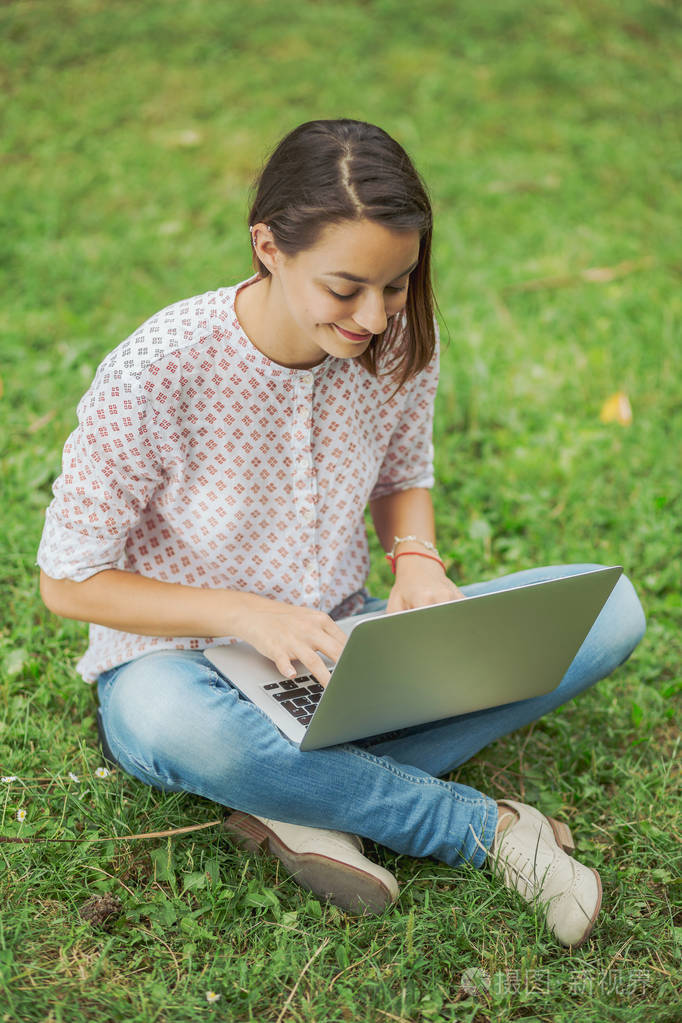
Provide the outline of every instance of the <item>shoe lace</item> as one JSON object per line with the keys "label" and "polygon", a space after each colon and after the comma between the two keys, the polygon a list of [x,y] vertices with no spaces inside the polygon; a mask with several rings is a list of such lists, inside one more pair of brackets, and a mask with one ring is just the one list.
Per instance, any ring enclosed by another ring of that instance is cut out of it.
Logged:
{"label": "shoe lace", "polygon": [[548,867],[541,878],[538,878],[536,867],[537,859],[532,859],[519,850],[509,850],[503,858],[499,854],[496,863],[509,887],[516,888],[524,898],[530,899],[541,894]]}
{"label": "shoe lace", "polygon": [[[538,876],[537,867],[540,838],[540,830],[537,834],[533,857],[518,849],[511,848],[501,855],[501,849],[495,850],[496,841],[491,849],[487,849],[480,841],[470,823],[469,827],[476,845],[485,852],[488,858],[492,860],[493,871],[501,874],[507,886],[517,889],[524,898],[531,900],[541,894],[549,865],[545,868],[542,877]],[[499,845],[504,845],[501,838]]]}

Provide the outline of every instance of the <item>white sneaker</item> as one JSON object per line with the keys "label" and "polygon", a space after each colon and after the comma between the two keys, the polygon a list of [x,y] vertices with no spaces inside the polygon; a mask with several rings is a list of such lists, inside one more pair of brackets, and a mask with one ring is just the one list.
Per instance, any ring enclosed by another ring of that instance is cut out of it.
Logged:
{"label": "white sneaker", "polygon": [[515,889],[529,902],[538,902],[545,911],[547,925],[558,941],[565,946],[576,948],[583,944],[591,933],[601,906],[602,891],[599,874],[568,855],[574,848],[569,827],[544,816],[531,806],[504,799],[498,804],[500,811],[495,839],[489,855],[493,871],[501,877],[507,886]]}
{"label": "white sneaker", "polygon": [[387,870],[373,863],[364,856],[362,842],[358,836],[342,832],[307,827],[285,823],[235,811],[224,820],[223,826],[237,844],[253,852],[266,849],[281,861],[297,883],[348,912],[358,915],[381,914],[398,896],[399,890],[395,877]]}

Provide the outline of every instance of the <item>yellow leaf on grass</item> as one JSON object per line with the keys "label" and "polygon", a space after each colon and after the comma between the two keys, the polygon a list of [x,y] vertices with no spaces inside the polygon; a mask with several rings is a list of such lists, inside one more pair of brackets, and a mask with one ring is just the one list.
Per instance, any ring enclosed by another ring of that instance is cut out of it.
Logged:
{"label": "yellow leaf on grass", "polygon": [[623,426],[627,426],[631,425],[633,417],[630,403],[627,395],[623,392],[617,392],[606,399],[602,406],[600,413],[600,420],[604,423],[616,422]]}

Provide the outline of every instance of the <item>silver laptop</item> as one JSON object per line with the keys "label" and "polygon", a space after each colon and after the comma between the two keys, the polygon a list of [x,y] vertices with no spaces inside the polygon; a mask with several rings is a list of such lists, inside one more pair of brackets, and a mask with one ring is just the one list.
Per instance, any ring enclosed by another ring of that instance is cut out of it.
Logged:
{"label": "silver laptop", "polygon": [[325,689],[296,661],[297,678],[284,679],[272,662],[243,641],[205,649],[204,654],[225,677],[272,719],[282,732],[304,750],[312,750],[541,695],[557,687],[579,649],[622,572],[621,567],[610,567],[409,611],[354,616],[336,622],[349,637]]}

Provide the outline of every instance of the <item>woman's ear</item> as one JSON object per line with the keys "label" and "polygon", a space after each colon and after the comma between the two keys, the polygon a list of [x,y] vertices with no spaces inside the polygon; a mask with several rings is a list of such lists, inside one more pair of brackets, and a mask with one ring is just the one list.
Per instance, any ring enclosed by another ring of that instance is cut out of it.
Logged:
{"label": "woman's ear", "polygon": [[258,258],[271,274],[277,269],[278,262],[282,255],[275,243],[273,234],[269,226],[261,222],[251,226],[250,230],[253,249]]}

